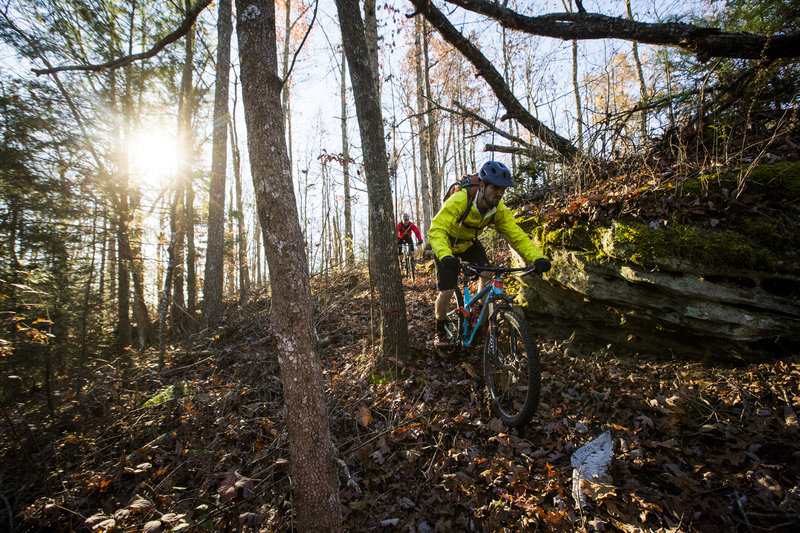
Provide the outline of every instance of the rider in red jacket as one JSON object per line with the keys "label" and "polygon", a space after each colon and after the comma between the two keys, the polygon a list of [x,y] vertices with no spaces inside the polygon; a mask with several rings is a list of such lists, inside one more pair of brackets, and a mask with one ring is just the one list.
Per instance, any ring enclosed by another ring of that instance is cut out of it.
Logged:
{"label": "rider in red jacket", "polygon": [[402,244],[406,241],[409,245],[411,253],[414,251],[414,243],[411,237],[412,231],[417,239],[417,244],[418,246],[422,244],[422,240],[420,232],[417,226],[412,221],[411,223],[409,214],[405,213],[402,215],[402,219],[398,224],[397,228],[398,246],[398,255],[402,255]]}

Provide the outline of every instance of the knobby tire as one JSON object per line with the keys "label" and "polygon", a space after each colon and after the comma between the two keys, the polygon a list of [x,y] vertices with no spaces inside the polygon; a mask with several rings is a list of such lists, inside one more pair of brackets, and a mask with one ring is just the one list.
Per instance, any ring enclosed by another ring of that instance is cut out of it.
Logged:
{"label": "knobby tire", "polygon": [[464,302],[463,294],[461,293],[460,289],[455,289],[455,298],[451,299],[450,307],[446,316],[446,323],[445,325],[451,337],[451,345],[457,348],[464,334],[463,327],[463,318],[458,310],[456,309],[463,308]]}
{"label": "knobby tire", "polygon": [[500,310],[495,321],[497,328],[488,327],[484,347],[484,374],[492,410],[508,427],[522,427],[530,421],[538,406],[541,389],[541,369],[539,353],[534,334],[529,325],[517,314],[509,310]]}

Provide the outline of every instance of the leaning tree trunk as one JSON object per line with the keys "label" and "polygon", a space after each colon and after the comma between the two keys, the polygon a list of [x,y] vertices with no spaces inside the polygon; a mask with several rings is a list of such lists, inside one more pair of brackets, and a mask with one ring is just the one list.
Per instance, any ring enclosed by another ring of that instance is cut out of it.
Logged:
{"label": "leaning tree trunk", "polygon": [[214,110],[213,115],[212,170],[209,191],[208,240],[204,277],[204,307],[203,312],[205,325],[209,326],[218,322],[222,315],[223,265],[224,257],[224,214],[227,153],[228,99],[232,25],[232,13],[231,0],[219,0],[217,31],[218,36]]}
{"label": "leaning tree trunk", "polygon": [[379,293],[381,316],[382,355],[379,365],[385,365],[389,356],[406,359],[409,354],[406,308],[398,262],[396,258],[395,220],[392,205],[392,197],[381,110],[376,97],[377,91],[368,57],[365,30],[357,0],[336,0],[343,42],[350,69],[351,84],[353,88],[360,133],[363,145],[368,198],[373,266]]}
{"label": "leaning tree trunk", "polygon": [[282,82],[277,73],[277,65],[274,3],[267,0],[236,0],[236,7],[243,96],[252,176],[270,273],[273,302],[270,314],[271,329],[276,339],[282,378],[298,524],[301,531],[340,531],[341,513],[331,435],[328,425],[320,359],[313,338],[313,321],[309,274],[289,166],[281,102]]}

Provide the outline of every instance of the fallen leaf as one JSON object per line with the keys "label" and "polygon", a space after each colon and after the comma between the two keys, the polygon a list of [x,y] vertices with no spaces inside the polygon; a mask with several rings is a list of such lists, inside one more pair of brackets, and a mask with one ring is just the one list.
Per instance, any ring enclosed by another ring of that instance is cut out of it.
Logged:
{"label": "fallen leaf", "polygon": [[143,528],[143,533],[159,533],[163,530],[163,526],[160,520],[153,520],[146,523]]}
{"label": "fallen leaf", "polygon": [[362,405],[359,409],[360,409],[360,422],[362,426],[367,427],[373,422],[373,417],[370,410],[366,407]]}

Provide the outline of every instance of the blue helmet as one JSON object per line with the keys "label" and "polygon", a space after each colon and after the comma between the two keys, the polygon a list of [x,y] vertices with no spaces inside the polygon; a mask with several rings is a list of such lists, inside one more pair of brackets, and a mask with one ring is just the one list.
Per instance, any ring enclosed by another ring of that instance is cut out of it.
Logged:
{"label": "blue helmet", "polygon": [[410,217],[408,213],[404,213],[402,216],[402,219],[405,221],[410,220]]}
{"label": "blue helmet", "polygon": [[479,177],[483,182],[492,184],[503,187],[513,187],[514,183],[509,170],[503,163],[495,161],[489,161],[482,166],[479,172]]}

